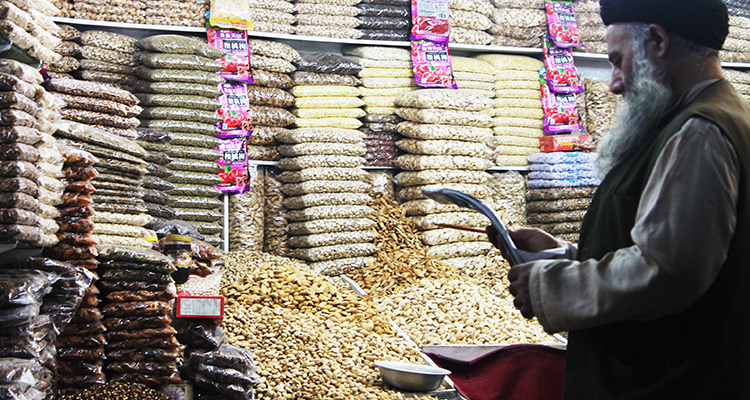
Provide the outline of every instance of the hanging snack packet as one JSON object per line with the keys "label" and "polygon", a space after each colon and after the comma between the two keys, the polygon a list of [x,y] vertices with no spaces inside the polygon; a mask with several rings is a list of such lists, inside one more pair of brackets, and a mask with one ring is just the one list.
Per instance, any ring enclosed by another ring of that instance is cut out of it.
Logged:
{"label": "hanging snack packet", "polygon": [[421,41],[411,41],[413,67],[415,79],[415,83],[420,86],[429,88],[434,87],[457,89],[457,85],[453,76],[450,52],[447,43],[437,43],[421,40]]}
{"label": "hanging snack packet", "polygon": [[540,76],[540,84],[544,114],[544,134],[550,134],[565,133],[575,131],[584,131],[577,108],[577,103],[576,94],[572,93],[553,93],[550,89],[547,79],[547,72],[546,68],[540,68],[539,72]]}
{"label": "hanging snack packet", "polygon": [[249,113],[249,99],[246,84],[239,84],[226,83],[219,86],[223,94],[217,99],[221,104],[221,108],[216,111],[224,120],[215,125],[222,131],[216,137],[222,139],[238,138],[251,136],[252,132],[252,122]]}
{"label": "hanging snack packet", "polygon": [[217,165],[221,166],[221,171],[216,174],[222,178],[222,182],[214,187],[225,193],[245,193],[248,189],[248,163],[247,140],[244,138],[237,138],[233,139],[228,139],[214,149],[221,152],[222,158],[217,161]]}
{"label": "hanging snack packet", "polygon": [[211,0],[210,6],[209,25],[215,27],[243,30],[251,30],[253,27],[249,12],[249,2],[246,0]]}
{"label": "hanging snack packet", "polygon": [[572,0],[546,0],[545,3],[549,32],[555,44],[559,47],[565,48],[578,47],[583,47],[581,43],[576,20],[573,10]]}
{"label": "hanging snack packet", "polygon": [[561,48],[555,45],[553,41],[549,35],[544,35],[542,39],[542,44],[544,55],[544,63],[547,70],[547,78],[551,90],[556,93],[580,93],[584,92],[584,88],[578,76],[571,49]]}
{"label": "hanging snack packet", "polygon": [[224,69],[218,74],[227,80],[249,83],[254,83],[249,66],[250,64],[250,53],[247,32],[230,29],[219,29],[207,28],[207,34],[208,44],[227,52],[225,56],[215,60],[222,64]]}
{"label": "hanging snack packet", "polygon": [[412,23],[411,40],[427,40],[438,43],[448,43],[450,34],[449,9],[449,0],[411,0],[412,14]]}

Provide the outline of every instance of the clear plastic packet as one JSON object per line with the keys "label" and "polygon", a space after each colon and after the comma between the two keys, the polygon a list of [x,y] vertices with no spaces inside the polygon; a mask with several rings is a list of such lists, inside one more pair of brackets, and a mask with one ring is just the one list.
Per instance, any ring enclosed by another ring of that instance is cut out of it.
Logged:
{"label": "clear plastic packet", "polygon": [[39,202],[33,197],[21,192],[5,192],[0,194],[0,207],[5,208],[18,208],[34,212],[39,212]]}
{"label": "clear plastic packet", "polygon": [[220,109],[221,105],[216,99],[208,98],[203,96],[189,95],[165,94],[160,94],[138,93],[136,96],[141,102],[143,106],[179,107],[214,111]]}
{"label": "clear plastic packet", "polygon": [[123,52],[95,46],[89,46],[83,45],[81,54],[83,58],[104,61],[104,62],[118,64],[130,67],[135,67],[138,63],[138,61],[135,54]]}
{"label": "clear plastic packet", "polygon": [[388,4],[370,4],[364,3],[356,5],[360,10],[358,17],[362,17],[366,16],[375,17],[398,18],[407,19],[407,21],[411,18],[410,11],[408,7],[390,5]]}
{"label": "clear plastic packet", "polygon": [[190,353],[186,361],[188,365],[194,367],[200,365],[209,365],[224,368],[229,368],[246,374],[253,373],[257,370],[252,353],[247,350],[227,344],[223,344],[216,350],[205,352],[198,351]]}
{"label": "clear plastic packet", "polygon": [[[456,89],[457,85],[453,77],[452,70],[450,53],[447,44],[430,42],[425,40],[411,41],[414,70],[414,76],[416,84],[423,87],[442,87]],[[429,60],[427,57],[428,53],[430,56]]]}
{"label": "clear plastic packet", "polygon": [[134,72],[134,67],[113,63],[99,60],[91,59],[79,59],[80,68],[86,70],[99,71],[119,74],[124,75],[132,75]]}
{"label": "clear plastic packet", "polygon": [[90,362],[80,360],[76,361],[64,361],[60,360],[57,365],[57,370],[59,374],[66,375],[82,375],[86,376],[91,375],[99,375],[103,374],[103,367],[104,363],[100,361]]}
{"label": "clear plastic packet", "polygon": [[361,81],[354,76],[349,75],[325,74],[301,71],[297,71],[292,74],[293,83],[297,86],[308,85],[333,85],[356,86],[360,85]]}
{"label": "clear plastic packet", "polygon": [[[168,338],[135,339],[119,341],[111,341],[108,345],[107,350],[135,349],[144,348],[176,349],[180,346],[179,342],[173,337]],[[123,305],[128,303],[119,303]]]}
{"label": "clear plastic packet", "polygon": [[574,93],[553,93],[551,90],[547,80],[547,72],[546,68],[540,68],[540,78],[543,104],[545,116],[544,117],[544,131],[546,134],[576,131],[584,132],[577,107],[577,99]]}
{"label": "clear plastic packet", "polygon": [[163,53],[192,54],[203,57],[215,59],[224,56],[224,52],[207,44],[204,42],[195,38],[181,35],[171,34],[158,35],[150,36],[142,39],[137,42],[138,46],[144,50]]}
{"label": "clear plastic packet", "polygon": [[212,350],[216,350],[228,340],[222,329],[214,321],[186,320],[178,320],[173,324],[177,330],[176,337],[181,344],[194,348]]}
{"label": "clear plastic packet", "polygon": [[103,348],[59,348],[57,351],[57,355],[59,359],[66,360],[80,360],[95,361],[104,360],[106,356]]}
{"label": "clear plastic packet", "polygon": [[548,34],[542,38],[542,45],[544,56],[544,61],[547,72],[547,80],[551,91],[557,93],[582,93],[584,89],[582,82],[579,80],[572,53],[569,48],[563,48],[556,46]]}
{"label": "clear plastic packet", "polygon": [[291,62],[295,62],[301,60],[301,55],[292,47],[284,43],[278,42],[254,39],[248,41],[248,44],[253,55],[254,54],[274,58],[279,58]]}
{"label": "clear plastic packet", "polygon": [[253,28],[253,21],[250,17],[249,12],[249,4],[233,0],[215,0],[211,2],[209,22],[211,26],[218,26],[228,28],[244,30]]}
{"label": "clear plastic packet", "polygon": [[180,354],[176,350],[153,348],[145,348],[147,349],[123,350],[107,351],[107,358],[119,362],[135,362],[149,360],[159,362],[173,361],[179,358]]}
{"label": "clear plastic packet", "polygon": [[137,55],[138,61],[144,65],[153,68],[178,69],[194,69],[212,72],[219,72],[223,70],[224,66],[213,59],[191,54],[174,54],[162,53],[142,52]]}
{"label": "clear plastic packet", "polygon": [[326,74],[354,75],[362,70],[362,66],[343,56],[331,53],[313,52],[315,53],[301,53],[302,60],[295,62],[298,71],[310,72]]}
{"label": "clear plastic packet", "polygon": [[102,310],[102,314],[106,317],[124,317],[128,316],[133,317],[143,317],[168,315],[170,308],[169,303],[161,301],[147,301],[145,302],[111,303],[105,305]]}
{"label": "clear plastic packet", "polygon": [[[168,316],[151,316],[149,317],[136,318],[126,317],[112,317],[103,319],[102,322],[107,328],[110,331],[149,329],[155,329],[168,327],[172,321]],[[141,361],[134,358],[130,358],[125,354],[118,354],[122,352],[114,352],[116,356],[112,358],[122,361]],[[170,356],[169,359],[174,359],[175,357]],[[149,349],[142,349],[145,352]],[[170,354],[173,352],[167,352]]]}
{"label": "clear plastic packet", "polygon": [[61,80],[53,79],[46,83],[49,90],[73,95],[103,99],[121,103],[130,106],[134,106],[138,104],[138,99],[130,93],[124,90],[105,85],[92,82],[75,80]]}
{"label": "clear plastic packet", "polygon": [[38,185],[34,182],[26,178],[17,177],[15,178],[4,178],[0,179],[0,192],[18,192],[34,197],[36,197],[38,193]]}
{"label": "clear plastic packet", "polygon": [[175,189],[175,185],[161,178],[149,175],[145,175],[143,179],[143,187],[149,189],[157,190],[162,191],[169,191]]}
{"label": "clear plastic packet", "polygon": [[0,37],[3,37],[7,41],[12,43],[23,50],[28,50],[40,45],[40,41],[31,35],[11,21],[4,20],[0,20]]}
{"label": "clear plastic packet", "polygon": [[573,2],[569,0],[545,0],[545,7],[547,14],[548,25],[550,34],[556,46],[561,48],[582,47],[575,15],[573,11]]}
{"label": "clear plastic packet", "polygon": [[83,45],[94,46],[109,49],[126,53],[134,53],[137,49],[136,43],[137,39],[125,35],[112,32],[93,30],[85,31],[80,34],[80,40]]}
{"label": "clear plastic packet", "polygon": [[420,1],[412,2],[411,7],[411,16],[412,28],[411,41],[417,41],[425,40],[438,44],[445,44],[447,45],[451,29],[449,18],[449,0],[439,0],[437,1],[427,2],[421,3]]}
{"label": "clear plastic packet", "polygon": [[217,98],[221,95],[221,91],[214,86],[208,85],[180,82],[161,82],[137,81],[134,86],[133,90],[139,93],[152,93],[159,94],[182,95],[186,95],[199,96],[211,98]]}
{"label": "clear plastic packet", "polygon": [[153,119],[147,120],[142,118],[141,123],[143,127],[161,129],[174,132],[182,132],[200,134],[214,136],[220,132],[218,128],[213,124],[210,124],[192,121],[171,120]]}
{"label": "clear plastic packet", "polygon": [[140,122],[135,118],[131,118],[123,117],[112,114],[94,111],[71,108],[65,108],[59,111],[66,120],[92,125],[103,125],[112,126],[124,129],[130,129],[138,126]]}
{"label": "clear plastic packet", "polygon": [[[213,173],[216,172],[217,168],[216,160],[183,159],[179,158],[174,158],[171,163],[169,167],[172,170],[190,171],[197,172]],[[216,195],[218,196],[218,192]]]}

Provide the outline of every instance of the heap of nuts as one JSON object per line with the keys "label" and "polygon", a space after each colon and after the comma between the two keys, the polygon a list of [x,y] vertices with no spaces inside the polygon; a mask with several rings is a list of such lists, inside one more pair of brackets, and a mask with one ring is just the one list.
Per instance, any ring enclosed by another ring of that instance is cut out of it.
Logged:
{"label": "heap of nuts", "polygon": [[388,295],[410,286],[420,279],[428,277],[436,277],[455,276],[456,269],[448,266],[427,255],[427,250],[417,235],[417,229],[414,223],[406,214],[404,207],[395,200],[381,194],[368,204],[377,212],[368,217],[378,223],[375,228],[379,237],[375,240],[378,250],[375,255],[376,261],[367,267],[346,272],[350,277],[369,293],[382,296]]}
{"label": "heap of nuts", "polygon": [[[258,399],[335,398],[382,399],[403,399],[403,394],[386,388],[380,380],[374,361],[381,360],[420,362],[420,353],[397,340],[389,321],[380,314],[368,297],[357,297],[353,293],[340,290],[321,275],[295,267],[295,261],[278,257],[272,262],[259,262],[254,268],[245,270],[233,281],[227,281],[221,292],[226,298],[226,311],[223,328],[231,344],[251,350],[255,355],[260,375],[265,379],[254,388]],[[250,260],[262,257],[261,252],[228,253],[227,267],[231,271],[239,271],[233,264],[239,259]]]}

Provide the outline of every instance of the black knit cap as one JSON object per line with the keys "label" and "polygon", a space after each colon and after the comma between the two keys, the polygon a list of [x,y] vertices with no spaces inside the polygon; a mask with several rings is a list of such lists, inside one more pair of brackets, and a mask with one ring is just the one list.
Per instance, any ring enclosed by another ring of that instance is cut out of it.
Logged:
{"label": "black knit cap", "polygon": [[668,32],[713,49],[721,50],[729,30],[729,22],[727,7],[721,0],[600,0],[600,13],[605,24],[638,22],[649,24],[657,24],[661,26]]}

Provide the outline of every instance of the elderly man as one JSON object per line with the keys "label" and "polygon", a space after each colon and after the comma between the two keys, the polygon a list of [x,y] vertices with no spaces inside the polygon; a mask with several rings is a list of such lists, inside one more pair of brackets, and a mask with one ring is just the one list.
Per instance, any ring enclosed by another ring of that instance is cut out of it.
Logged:
{"label": "elderly man", "polygon": [[[750,399],[750,108],[723,77],[718,56],[728,32],[728,12],[721,0],[601,0],[601,14],[607,27],[608,54],[613,66],[611,91],[623,95],[624,104],[617,114],[615,125],[599,146],[598,170],[604,178],[584,218],[578,247],[561,242],[537,229],[513,229],[510,234],[520,249],[536,251],[567,245],[567,258],[526,263],[512,267],[509,273],[515,304],[528,319],[535,316],[548,332],[569,331],[563,396],[566,400],[605,399]],[[489,237],[497,244],[495,231]]]}

